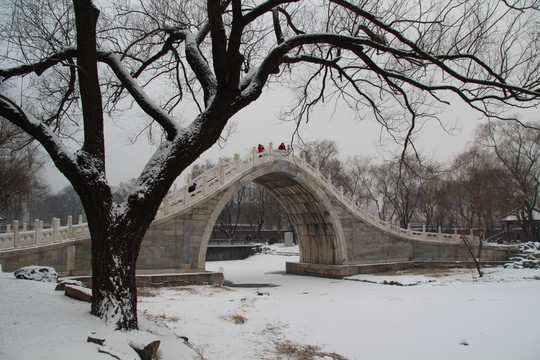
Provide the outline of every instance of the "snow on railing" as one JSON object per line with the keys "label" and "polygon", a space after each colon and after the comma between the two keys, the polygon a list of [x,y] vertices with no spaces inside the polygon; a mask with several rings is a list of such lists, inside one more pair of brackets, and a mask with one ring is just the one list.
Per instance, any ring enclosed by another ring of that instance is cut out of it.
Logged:
{"label": "snow on railing", "polygon": [[[294,163],[316,179],[325,189],[345,206],[365,222],[380,229],[385,232],[409,239],[434,241],[459,242],[460,238],[455,230],[453,234],[442,234],[440,227],[438,233],[426,232],[424,227],[422,231],[414,231],[410,228],[404,229],[398,224],[382,220],[377,216],[370,213],[366,206],[360,208],[354,200],[345,196],[342,187],[336,188],[332,183],[331,176],[325,176],[320,172],[319,164],[312,165],[307,162],[303,152],[299,159],[289,150],[281,150],[273,149],[271,142],[267,149],[260,154],[255,147],[246,159],[241,159],[239,155],[235,154],[233,160],[226,162],[220,158],[217,166],[210,169],[203,165],[203,172],[193,179],[189,175],[185,186],[179,189],[175,183],[164,199],[156,215],[156,219],[175,213],[190,206],[221,188],[234,181],[236,177],[253,167],[277,159],[284,159]],[[43,229],[43,221],[34,220],[33,230],[29,231],[25,222],[19,230],[19,221],[13,221],[13,227],[7,225],[6,233],[0,235],[0,249],[4,249],[43,245],[70,239],[89,237],[89,231],[87,223],[82,223],[82,216],[80,216],[78,225],[73,225],[71,216],[69,215],[67,225],[61,228],[59,219],[53,218],[51,228]]]}
{"label": "snow on railing", "polygon": [[78,224],[72,224],[72,217],[68,215],[67,226],[60,227],[60,219],[56,218],[52,219],[50,228],[44,228],[43,221],[35,220],[31,231],[27,229],[27,224],[23,223],[20,229],[18,221],[13,221],[13,225],[6,225],[6,232],[0,235],[0,249],[21,248],[23,247],[36,246],[89,236],[89,232],[87,224],[82,222],[82,215],[79,215]]}

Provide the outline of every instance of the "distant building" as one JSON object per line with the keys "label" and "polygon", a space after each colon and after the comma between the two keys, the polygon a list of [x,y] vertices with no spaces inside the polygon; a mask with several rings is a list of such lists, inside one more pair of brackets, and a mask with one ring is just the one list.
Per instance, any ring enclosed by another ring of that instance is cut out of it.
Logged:
{"label": "distant building", "polygon": [[[507,240],[513,240],[509,238],[510,229],[518,227],[521,229],[521,224],[520,217],[521,209],[514,209],[505,215],[501,218],[499,220],[501,224],[506,231],[507,235]],[[539,231],[540,225],[540,210],[534,208],[532,215],[534,223],[536,226],[536,233],[540,232]],[[520,232],[517,232],[517,240],[522,240],[525,238],[522,236],[520,236]]]}

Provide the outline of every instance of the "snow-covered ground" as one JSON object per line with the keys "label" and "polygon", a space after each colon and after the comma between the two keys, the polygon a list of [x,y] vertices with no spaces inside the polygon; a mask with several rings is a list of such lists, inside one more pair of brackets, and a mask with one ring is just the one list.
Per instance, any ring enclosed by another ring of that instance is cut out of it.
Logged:
{"label": "snow-covered ground", "polygon": [[[285,248],[275,244],[269,253],[257,255],[244,260],[207,263],[207,270],[223,270],[225,278],[234,284],[226,287],[202,286],[150,289],[141,289],[139,297],[139,305],[141,330],[152,332],[162,340],[160,359],[327,359],[540,359],[540,270],[494,268],[486,269],[486,276],[480,279],[474,270],[455,270],[448,272],[401,273],[389,275],[360,275],[341,280],[291,275],[284,272],[286,261],[297,261],[297,248]],[[98,345],[85,342],[92,331],[102,334],[112,332],[100,320],[89,315],[89,304],[73,300],[54,290],[54,284],[25,280],[16,280],[12,274],[1,273],[0,278],[0,359],[112,359],[109,355],[98,353]],[[180,337],[189,337],[189,347]]]}

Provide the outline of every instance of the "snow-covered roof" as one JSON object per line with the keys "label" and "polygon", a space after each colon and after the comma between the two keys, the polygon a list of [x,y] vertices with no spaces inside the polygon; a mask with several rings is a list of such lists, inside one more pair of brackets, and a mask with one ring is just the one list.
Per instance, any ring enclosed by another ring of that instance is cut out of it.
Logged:
{"label": "snow-covered roof", "polygon": [[[516,209],[508,213],[503,217],[499,220],[502,222],[517,222],[518,220],[518,212],[519,214],[520,209]],[[536,209],[534,209],[532,214],[534,221],[536,221],[540,222],[540,211]]]}

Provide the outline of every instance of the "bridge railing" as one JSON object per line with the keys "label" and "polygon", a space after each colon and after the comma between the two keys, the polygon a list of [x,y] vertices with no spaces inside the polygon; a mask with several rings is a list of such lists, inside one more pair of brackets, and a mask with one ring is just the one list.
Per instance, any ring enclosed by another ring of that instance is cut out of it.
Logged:
{"label": "bridge railing", "polygon": [[79,216],[79,224],[73,224],[71,215],[67,217],[67,226],[60,226],[60,219],[56,218],[52,219],[50,228],[44,228],[43,221],[37,220],[34,221],[33,228],[29,231],[26,223],[19,224],[19,221],[14,221],[12,225],[7,225],[6,232],[0,235],[0,249],[18,248],[22,247],[37,246],[45,244],[49,244],[66,240],[87,237],[90,235],[87,223],[82,223],[82,216]]}
{"label": "bridge railing", "polygon": [[[188,177],[187,184],[179,189],[175,183],[163,201],[156,215],[156,219],[186,208],[201,199],[223,186],[253,166],[277,159],[285,159],[292,162],[317,179],[326,189],[330,193],[358,216],[366,222],[384,231],[410,239],[432,241],[460,242],[457,231],[452,234],[442,234],[440,229],[437,233],[426,232],[424,227],[422,232],[414,231],[410,228],[404,229],[398,224],[382,220],[377,216],[370,213],[366,207],[359,207],[353,199],[345,196],[342,188],[336,188],[332,183],[331,176],[324,176],[320,171],[318,164],[312,165],[307,162],[303,153],[297,158],[291,151],[273,149],[271,142],[264,152],[260,153],[254,148],[249,156],[242,160],[237,153],[232,160],[226,162],[220,159],[218,165],[209,169],[203,168],[203,173],[193,179]],[[79,224],[73,225],[70,216],[66,227],[59,227],[59,219],[53,219],[51,228],[43,230],[43,222],[35,221],[33,230],[28,231],[25,223],[19,230],[19,223],[15,220],[12,230],[9,225],[6,233],[0,235],[0,249],[14,248],[52,243],[64,240],[90,236],[87,224],[81,222],[83,217],[79,216]],[[195,189],[191,193],[189,187],[196,183]]]}

